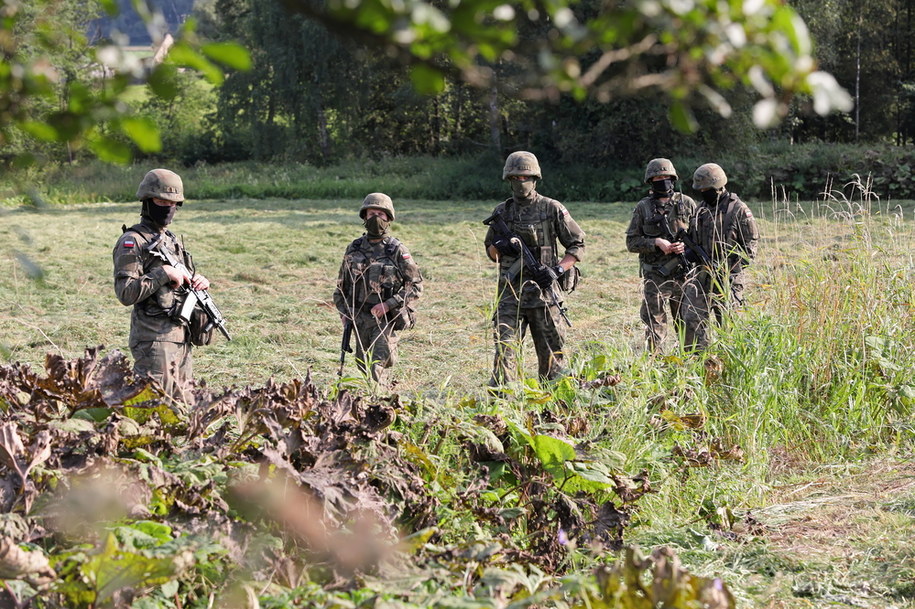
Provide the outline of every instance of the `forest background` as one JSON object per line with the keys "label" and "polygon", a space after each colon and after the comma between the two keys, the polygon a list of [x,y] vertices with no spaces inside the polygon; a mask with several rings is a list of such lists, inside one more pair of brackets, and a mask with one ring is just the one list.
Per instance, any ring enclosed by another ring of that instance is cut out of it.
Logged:
{"label": "forest background", "polygon": [[[500,160],[512,150],[529,149],[540,157],[552,197],[586,200],[637,200],[641,195],[641,177],[647,160],[659,156],[672,158],[685,176],[703,162],[719,160],[728,171],[734,190],[746,198],[769,197],[774,186],[802,199],[816,198],[830,176],[843,183],[855,174],[873,176],[875,194],[884,198],[910,198],[915,192],[912,145],[915,137],[915,72],[912,0],[871,2],[794,0],[790,4],[806,22],[815,43],[812,51],[819,68],[831,73],[855,100],[853,111],[817,115],[810,95],[795,95],[778,125],[763,130],[753,126],[754,87],[739,83],[729,94],[729,117],[706,99],[692,105],[683,119],[677,90],[670,96],[653,89],[618,91],[608,99],[549,91],[536,100],[518,84],[519,65],[503,60],[492,63],[493,77],[487,87],[473,86],[446,70],[434,94],[423,94],[413,66],[396,53],[377,52],[376,41],[357,36],[345,37],[316,20],[287,13],[282,3],[247,0],[163,1],[161,29],[177,34],[189,18],[200,41],[236,41],[251,51],[250,70],[228,70],[223,85],[214,87],[207,73],[185,69],[169,75],[171,92],[165,98],[140,85],[127,99],[136,113],[152,118],[161,130],[161,147],[147,151],[124,137],[138,163],[182,166],[249,161],[325,167],[353,159],[376,160],[395,157],[461,159],[451,171],[439,168],[435,182],[395,196],[491,198]],[[70,94],[65,82],[89,80],[95,67],[90,50],[114,37],[139,56],[151,55],[150,31],[127,0],[121,0],[119,17],[106,17],[97,4],[66,0],[49,15],[36,4],[18,21],[23,54],[41,54],[68,75],[57,96],[34,102],[65,108]],[[9,160],[24,152],[41,157],[43,165],[86,159],[89,150],[74,151],[70,143],[44,142],[18,132],[9,137],[2,154]],[[56,44],[51,57],[41,39],[45,30],[86,35],[90,46]],[[548,33],[541,22],[518,19],[520,45],[533,45]],[[601,2],[590,0],[573,4],[582,19],[594,14]],[[663,67],[664,57],[647,59]]]}

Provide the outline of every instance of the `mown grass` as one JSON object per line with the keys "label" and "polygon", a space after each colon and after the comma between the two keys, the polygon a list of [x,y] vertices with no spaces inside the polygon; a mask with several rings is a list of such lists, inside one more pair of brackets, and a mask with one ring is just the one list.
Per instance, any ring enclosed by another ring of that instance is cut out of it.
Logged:
{"label": "mown grass", "polygon": [[[913,237],[911,202],[898,206],[873,201],[862,184],[855,199],[832,193],[817,204],[775,201],[753,204],[763,235],[760,258],[752,268],[748,307],[719,329],[710,354],[722,361],[721,373],[707,371],[701,358],[686,358],[671,345],[667,356],[653,357],[642,351],[635,257],[625,251],[623,236],[632,203],[567,202],[569,209],[588,234],[583,285],[568,301],[574,327],[567,332],[574,373],[583,380],[619,373],[620,385],[586,390],[570,382],[543,390],[532,383],[507,401],[489,401],[483,390],[492,356],[490,323],[496,272],[482,251],[483,219],[504,192],[495,183],[492,201],[435,201],[394,197],[398,213],[394,233],[410,247],[426,278],[417,328],[402,337],[397,389],[410,403],[404,429],[435,458],[444,503],[474,478],[474,466],[461,448],[468,421],[476,414],[494,414],[522,422],[533,413],[592,449],[607,466],[632,474],[647,469],[655,492],[643,498],[626,540],[647,545],[672,544],[699,574],[721,573],[747,606],[802,606],[852,596],[882,607],[912,601],[906,566],[880,569],[888,561],[911,561],[911,552],[892,537],[913,532],[912,493],[882,498],[871,521],[848,524],[867,532],[847,542],[857,555],[839,565],[779,541],[777,532],[795,520],[779,518],[778,499],[784,488],[819,479],[842,480],[849,471],[867,472],[868,454],[908,458],[913,431],[915,336],[913,261],[906,243]],[[311,373],[320,386],[331,388],[336,379],[340,327],[330,299],[343,248],[362,231],[356,212],[361,196],[300,200],[231,198],[189,201],[178,213],[174,229],[184,236],[228,321],[234,339],[195,351],[196,376],[212,386],[239,384],[262,385],[269,376],[283,381]],[[136,221],[138,203],[110,202],[36,208],[9,208],[0,215],[0,238],[8,272],[0,278],[3,359],[40,366],[48,350],[72,358],[96,343],[125,350],[129,311],[116,302],[112,288],[110,251],[123,223]],[[707,450],[714,438],[743,450],[742,461],[712,460],[711,467],[684,468],[672,455],[673,446]],[[480,531],[463,513],[443,511],[446,540],[470,539]],[[762,530],[719,525],[712,515],[732,511],[739,522],[748,512],[759,514]],[[700,412],[708,421],[699,432],[680,426],[675,417]],[[534,373],[533,353],[527,345],[525,371]],[[585,566],[595,559],[586,553],[577,559]],[[841,591],[853,580],[854,595]],[[824,474],[824,463],[840,468]]]}

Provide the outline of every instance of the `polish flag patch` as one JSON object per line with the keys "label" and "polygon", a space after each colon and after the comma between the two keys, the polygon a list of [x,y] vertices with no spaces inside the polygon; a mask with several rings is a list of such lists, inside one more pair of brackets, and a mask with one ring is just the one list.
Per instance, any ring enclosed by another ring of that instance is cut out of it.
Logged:
{"label": "polish flag patch", "polygon": [[123,247],[127,248],[131,248],[135,247],[135,241],[131,239],[128,239],[123,242]]}
{"label": "polish flag patch", "polygon": [[402,257],[404,260],[408,260],[412,258],[410,254],[405,252],[403,254],[402,252]]}

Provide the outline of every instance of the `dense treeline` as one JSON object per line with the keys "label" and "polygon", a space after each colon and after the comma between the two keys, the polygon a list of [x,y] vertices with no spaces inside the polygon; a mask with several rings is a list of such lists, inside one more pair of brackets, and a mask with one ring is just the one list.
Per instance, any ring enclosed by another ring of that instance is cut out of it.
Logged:
{"label": "dense treeline", "polygon": [[[536,149],[549,159],[567,164],[641,164],[653,155],[712,155],[719,159],[742,153],[763,140],[795,141],[911,143],[915,130],[915,79],[911,38],[914,0],[885,0],[864,5],[847,0],[794,0],[792,4],[806,20],[818,44],[815,56],[859,102],[851,114],[818,117],[811,110],[811,100],[797,99],[788,120],[776,130],[760,133],[750,124],[750,97],[737,101],[732,117],[724,120],[707,108],[698,122],[704,127],[694,136],[676,132],[669,125],[667,101],[649,96],[598,102],[577,103],[567,96],[554,101],[522,101],[508,83],[485,91],[450,81],[442,94],[426,98],[413,91],[406,66],[351,40],[342,40],[319,25],[298,16],[290,17],[278,4],[241,0],[215,0],[206,31],[212,35],[240,40],[254,52],[255,70],[231,75],[220,92],[212,127],[219,136],[218,145],[198,153],[224,160],[282,158],[320,163],[358,155],[461,154],[490,150]],[[513,65],[494,65],[498,82],[509,83]],[[576,11],[596,11],[596,1],[574,4]],[[520,32],[533,40],[540,32]]]}
{"label": "dense treeline", "polygon": [[[572,181],[592,167],[628,173],[656,155],[688,160],[737,160],[756,177],[756,190],[764,190],[765,177],[796,187],[801,178],[814,180],[813,188],[821,188],[825,172],[840,172],[840,181],[854,172],[873,173],[890,184],[900,168],[912,167],[907,153],[915,135],[915,71],[911,38],[914,0],[883,0],[862,5],[851,0],[791,0],[818,42],[814,54],[823,69],[832,73],[857,101],[852,112],[822,117],[813,112],[814,99],[794,98],[788,118],[775,128],[763,132],[752,125],[753,91],[729,95],[734,112],[724,119],[714,107],[694,108],[700,129],[695,134],[685,134],[670,126],[670,97],[649,93],[579,101],[566,94],[539,100],[523,99],[516,85],[518,65],[503,60],[490,66],[495,72],[494,85],[482,89],[449,77],[438,95],[418,94],[405,61],[357,37],[333,32],[313,21],[285,12],[282,2],[247,0],[196,0],[193,10],[201,40],[238,40],[251,52],[253,70],[228,73],[224,85],[215,90],[197,74],[175,72],[173,96],[137,96],[136,109],[154,116],[162,132],[163,148],[156,156],[185,163],[261,160],[329,165],[352,159],[403,156],[496,158],[516,149],[530,149]],[[847,162],[828,164],[804,158],[788,162],[763,152],[796,144],[818,142],[905,146],[885,161]],[[61,23],[91,33],[100,10],[75,0],[59,1]],[[70,79],[91,80],[92,63],[81,57],[53,57]],[[520,37],[532,43],[547,34],[537,22],[520,20]],[[599,0],[585,0],[570,5],[583,18],[599,10]],[[43,148],[51,158],[72,159],[74,151],[49,143]],[[37,149],[31,141],[19,141],[6,148],[8,154]],[[189,2],[171,1],[163,8],[178,16],[189,9]],[[911,176],[904,175],[902,188],[885,194],[906,195]],[[129,32],[137,28],[128,21],[114,25]],[[24,20],[20,36],[30,37],[30,23]],[[672,57],[657,56],[658,70]],[[626,186],[603,189],[626,192]],[[582,57],[583,66],[597,57]]]}

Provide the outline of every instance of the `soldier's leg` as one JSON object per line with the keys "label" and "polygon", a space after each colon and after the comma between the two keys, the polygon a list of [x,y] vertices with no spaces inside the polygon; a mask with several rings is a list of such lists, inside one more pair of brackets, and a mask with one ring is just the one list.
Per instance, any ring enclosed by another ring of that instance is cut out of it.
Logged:
{"label": "soldier's leg", "polygon": [[683,286],[683,298],[681,304],[681,312],[683,317],[685,329],[685,350],[704,350],[708,345],[708,333],[709,305],[707,291],[703,281],[699,278],[694,277],[688,279]]}
{"label": "soldier's leg", "polygon": [[685,322],[683,313],[685,308],[684,297],[684,287],[686,280],[684,276],[668,281],[667,299],[671,314],[671,322],[676,331],[678,336],[685,332]]}
{"label": "soldier's leg", "polygon": [[356,355],[357,365],[362,373],[370,372],[373,379],[377,382],[382,382],[384,369],[394,364],[394,357],[390,343],[390,337],[385,332],[385,323],[383,319],[380,321],[369,313],[357,314],[354,326],[356,337]]}
{"label": "soldier's leg", "polygon": [[652,350],[658,350],[666,334],[666,313],[664,307],[664,294],[662,290],[663,279],[653,274],[649,274],[644,278],[642,300],[640,310],[640,317],[645,326],[645,334],[647,346]]}
{"label": "soldier's leg", "polygon": [[497,387],[514,380],[516,376],[515,372],[518,365],[517,352],[521,335],[521,318],[517,302],[499,302],[493,317],[493,330],[495,349],[492,375],[488,385],[492,387]]}
{"label": "soldier's leg", "polygon": [[155,380],[163,389],[168,397],[181,401],[187,401],[185,392],[188,388],[191,379],[192,369],[190,351],[190,345],[186,343],[177,343],[149,341],[130,346],[135,361],[134,366],[134,373],[139,376],[147,376]]}
{"label": "soldier's leg", "polygon": [[526,309],[525,313],[530,325],[530,329],[538,359],[538,373],[541,378],[553,380],[567,374],[563,349],[565,335],[564,331],[565,327],[560,320],[558,307],[551,305],[532,309]]}
{"label": "soldier's leg", "polygon": [[372,378],[378,383],[382,385],[387,385],[390,381],[390,376],[387,372],[387,369],[391,368],[396,361],[396,351],[398,336],[382,318],[377,326],[377,332],[369,348],[371,364]]}

